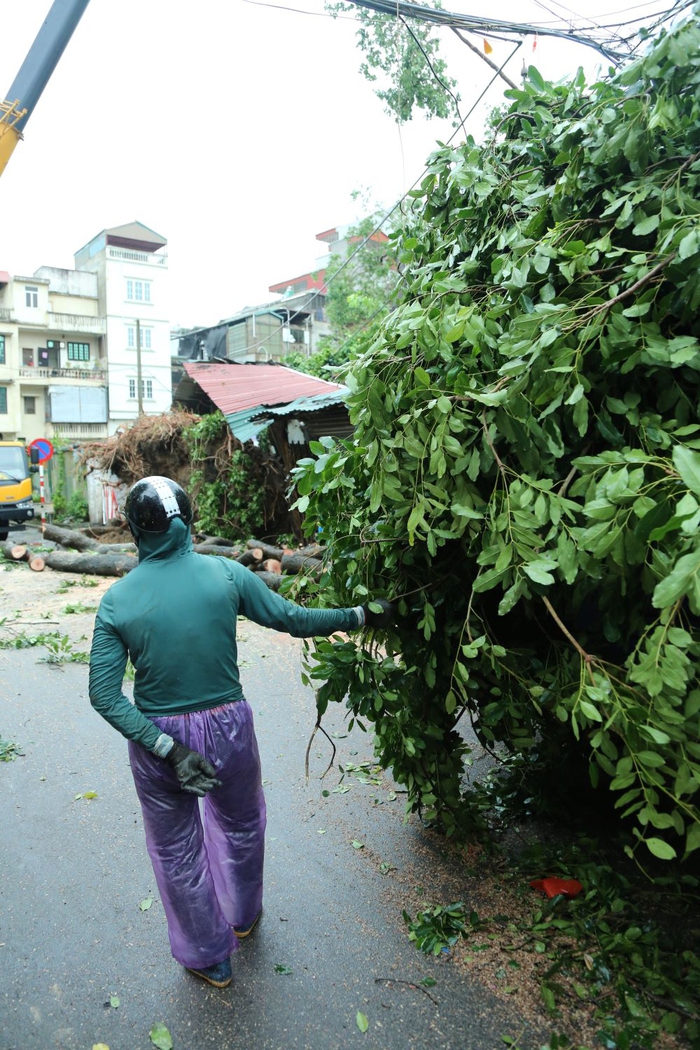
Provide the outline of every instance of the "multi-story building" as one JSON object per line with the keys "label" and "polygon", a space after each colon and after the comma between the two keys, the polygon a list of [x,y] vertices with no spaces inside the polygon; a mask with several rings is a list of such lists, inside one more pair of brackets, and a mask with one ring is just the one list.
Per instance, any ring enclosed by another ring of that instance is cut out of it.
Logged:
{"label": "multi-story building", "polygon": [[45,437],[74,443],[106,437],[143,414],[161,414],[172,404],[166,240],[138,222],[102,231],[75,255],[76,270],[42,266],[29,278],[0,271],[0,432],[4,439]]}
{"label": "multi-story building", "polygon": [[106,322],[105,346],[108,365],[109,407],[108,431],[113,434],[119,426],[133,422],[140,413],[160,414],[169,410],[172,403],[167,240],[137,221],[125,225],[102,231],[75,255],[76,271],[96,275],[98,297]]}
{"label": "multi-story building", "polygon": [[0,272],[0,432],[5,440],[22,438],[28,441],[41,437],[69,440],[94,439],[107,434],[107,376],[104,349],[106,322],[99,305],[96,280],[93,274],[43,267],[30,277]]}

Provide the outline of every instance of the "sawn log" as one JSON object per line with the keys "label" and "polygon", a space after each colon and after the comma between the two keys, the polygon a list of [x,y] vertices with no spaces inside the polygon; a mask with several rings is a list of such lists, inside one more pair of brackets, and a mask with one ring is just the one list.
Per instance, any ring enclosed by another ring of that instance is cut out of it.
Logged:
{"label": "sawn log", "polygon": [[138,565],[138,559],[132,555],[117,553],[107,553],[101,554],[93,551],[74,553],[70,551],[53,551],[45,557],[46,566],[54,570],[63,572],[103,576],[123,576]]}

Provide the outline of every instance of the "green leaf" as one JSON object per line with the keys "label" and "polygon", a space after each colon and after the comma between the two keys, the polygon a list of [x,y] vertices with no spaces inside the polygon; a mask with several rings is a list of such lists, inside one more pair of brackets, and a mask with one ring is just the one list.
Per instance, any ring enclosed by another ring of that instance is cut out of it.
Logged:
{"label": "green leaf", "polygon": [[594,705],[587,701],[581,700],[578,706],[582,713],[590,720],[598,722],[602,722],[602,715]]}
{"label": "green leaf", "polygon": [[660,221],[660,217],[657,213],[646,217],[639,222],[634,226],[632,231],[634,236],[645,236],[657,229]]}
{"label": "green leaf", "polygon": [[353,840],[352,843],[352,847],[356,850],[358,850],[363,849],[365,844],[357,840]]}
{"label": "green leaf", "polygon": [[640,731],[649,738],[660,745],[667,744],[670,742],[670,738],[667,733],[650,726],[640,726]]}
{"label": "green leaf", "polygon": [[[555,582],[554,576],[545,568],[543,563],[533,562],[523,564],[523,570],[530,579],[534,582],[543,585],[549,585]],[[546,562],[547,566],[551,567],[551,562]]]}
{"label": "green leaf", "polygon": [[644,839],[647,847],[653,855],[662,860],[673,860],[676,856],[676,850],[669,844],[663,840],[655,837]]}
{"label": "green leaf", "polygon": [[658,583],[653,592],[652,601],[654,608],[662,609],[670,606],[688,593],[695,580],[700,569],[700,547],[692,552],[679,558],[669,575]]}
{"label": "green leaf", "polygon": [[153,903],[153,897],[148,897],[140,901],[139,908],[142,912],[150,909]]}
{"label": "green leaf", "polygon": [[117,1009],[120,1005],[120,1001],[119,997],[115,995],[111,995],[109,1002],[111,1007]]}
{"label": "green leaf", "polygon": [[685,235],[680,242],[678,249],[678,255],[679,259],[683,260],[690,257],[695,254],[700,250],[700,238],[696,230],[693,230]]}
{"label": "green leaf", "polygon": [[681,477],[690,490],[696,494],[700,494],[700,453],[694,451],[682,445],[676,445],[673,450],[673,462]]}
{"label": "green leaf", "polygon": [[356,1014],[356,1024],[359,1031],[363,1033],[367,1032],[369,1025],[368,1019],[365,1014],[358,1010]]}
{"label": "green leaf", "polygon": [[172,1050],[173,1046],[173,1041],[169,1030],[161,1023],[155,1023],[149,1033],[150,1040],[158,1050]]}
{"label": "green leaf", "polygon": [[293,974],[293,969],[285,964],[275,964],[273,968],[275,973],[279,975],[289,975]]}
{"label": "green leaf", "polygon": [[688,830],[686,840],[686,853],[690,853],[700,847],[700,823],[693,823]]}

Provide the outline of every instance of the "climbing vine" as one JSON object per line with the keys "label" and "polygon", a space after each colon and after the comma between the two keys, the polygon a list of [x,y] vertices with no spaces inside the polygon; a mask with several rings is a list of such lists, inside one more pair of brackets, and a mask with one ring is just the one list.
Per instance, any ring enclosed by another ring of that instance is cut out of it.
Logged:
{"label": "climbing vine", "polygon": [[192,467],[189,483],[195,506],[195,526],[198,531],[233,539],[261,536],[272,526],[287,523],[286,507],[282,496],[284,485],[281,464],[261,447],[244,445],[234,438],[221,412],[200,417],[182,432],[190,454]]}
{"label": "climbing vine", "polygon": [[322,592],[330,603],[355,604],[380,595],[398,602],[399,623],[381,636],[316,644],[308,675],[320,684],[317,703],[346,702],[354,718],[373,725],[379,758],[408,789],[409,806],[452,834],[476,820],[464,774],[470,746],[465,721],[485,748],[522,755],[550,770],[550,784],[590,793],[595,806],[612,804],[631,831],[626,851],[639,862],[687,857],[700,846],[700,684],[698,677],[700,594],[700,111],[700,27],[695,17],[655,41],[646,54],[612,79],[587,86],[581,71],[570,83],[551,85],[532,67],[523,88],[507,92],[511,107],[490,127],[486,142],[436,150],[396,241],[406,289],[403,300],[355,362],[349,378],[353,442],[317,442],[296,475],[298,504],[313,529],[320,523],[332,553]]}

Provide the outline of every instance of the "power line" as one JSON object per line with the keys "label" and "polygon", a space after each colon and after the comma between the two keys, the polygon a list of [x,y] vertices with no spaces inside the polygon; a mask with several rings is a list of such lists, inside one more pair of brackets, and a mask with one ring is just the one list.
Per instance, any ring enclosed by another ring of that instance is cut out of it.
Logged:
{"label": "power line", "polygon": [[522,23],[465,15],[413,3],[408,0],[351,0],[355,5],[383,14],[411,18],[435,24],[475,31],[482,33],[499,32],[523,37],[536,34],[563,39],[590,47],[602,53],[605,57],[619,62],[626,57],[623,53],[613,51],[608,41],[600,41],[579,31],[545,26],[536,27],[531,23]]}
{"label": "power line", "polygon": [[[419,176],[408,189],[357,247],[344,261],[338,269],[331,276],[325,284],[326,290],[331,282],[336,279],[339,275],[352,260],[376,234],[394,213],[404,202],[410,193],[429,171],[426,167]],[[494,82],[522,45],[522,41],[517,41],[513,50],[503,63],[496,71],[491,79],[473,104],[468,112],[448,140],[446,146],[451,143],[484,97]]]}

